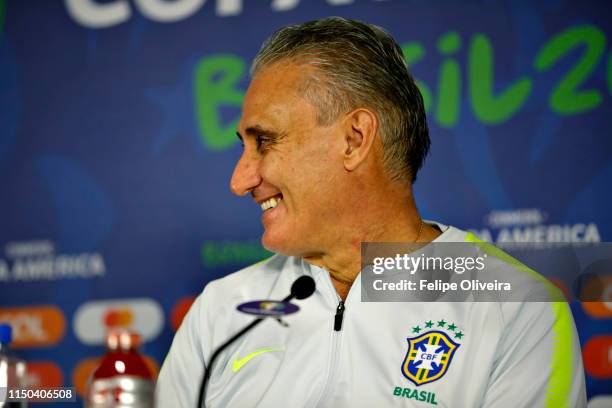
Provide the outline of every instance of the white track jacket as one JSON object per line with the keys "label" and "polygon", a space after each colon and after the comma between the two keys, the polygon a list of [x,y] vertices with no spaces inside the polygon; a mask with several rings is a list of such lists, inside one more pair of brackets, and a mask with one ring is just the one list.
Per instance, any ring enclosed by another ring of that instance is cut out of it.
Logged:
{"label": "white track jacket", "polygon": [[[301,275],[311,275],[316,283],[316,292],[308,299],[295,301],[301,311],[282,319],[290,326],[285,328],[274,319],[267,319],[221,354],[214,365],[205,401],[208,408],[243,407],[463,407],[534,408],[586,407],[585,385],[580,347],[570,309],[566,303],[493,303],[425,303],[369,303],[361,301],[361,279],[356,279],[340,312],[340,300],[326,270],[308,264],[297,258],[278,256],[209,283],[194,303],[176,334],[158,379],[156,393],[157,408],[175,407],[195,408],[204,367],[215,348],[252,321],[253,317],[236,311],[237,305],[251,300],[281,299],[289,294],[292,283]],[[435,242],[463,242],[474,236],[458,229],[437,224],[444,232]]]}

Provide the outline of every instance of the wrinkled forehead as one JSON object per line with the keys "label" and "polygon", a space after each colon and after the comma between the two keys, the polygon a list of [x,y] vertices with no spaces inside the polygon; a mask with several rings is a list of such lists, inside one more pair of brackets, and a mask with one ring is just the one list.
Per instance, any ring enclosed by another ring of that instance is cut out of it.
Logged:
{"label": "wrinkled forehead", "polygon": [[245,97],[245,103],[250,102],[260,103],[263,101],[272,102],[278,99],[290,99],[302,97],[301,90],[310,73],[313,69],[304,65],[300,65],[287,61],[281,61],[262,68],[256,73],[248,87]]}
{"label": "wrinkled forehead", "polygon": [[243,104],[242,115],[239,125],[239,130],[258,125],[284,126],[309,120],[316,117],[316,108],[306,100],[303,94],[303,85],[308,78],[312,68],[288,62],[280,62],[263,68],[255,74],[246,92]]}

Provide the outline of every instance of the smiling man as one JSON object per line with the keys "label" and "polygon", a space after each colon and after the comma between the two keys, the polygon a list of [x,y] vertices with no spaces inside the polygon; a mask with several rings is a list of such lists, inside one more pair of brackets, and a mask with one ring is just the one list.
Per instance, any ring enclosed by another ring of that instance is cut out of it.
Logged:
{"label": "smiling man", "polygon": [[[263,245],[277,256],[208,284],[191,309],[178,332],[159,376],[157,394],[158,406],[195,407],[198,395],[199,382],[212,351],[253,319],[236,311],[236,306],[252,299],[283,299],[295,278],[306,274],[316,279],[317,292],[300,303],[300,312],[287,318],[288,329],[269,319],[223,352],[213,368],[206,398],[206,407],[260,407],[297,406],[371,407],[375,406],[530,407],[585,406],[584,383],[579,347],[571,315],[565,303],[368,303],[361,300],[361,242],[473,242],[475,237],[456,228],[421,220],[411,190],[430,145],[422,97],[407,69],[401,49],[389,34],[377,26],[340,18],[330,18],[282,28],[265,43],[252,65],[252,80],[246,94],[237,133],[245,148],[230,180],[233,193],[251,197],[262,209]],[[501,267],[515,274],[516,264],[500,261]],[[415,347],[407,354],[407,338]]]}
{"label": "smiling man", "polygon": [[[420,99],[412,102],[420,112],[420,134],[414,134],[414,143],[424,144],[416,149],[422,153],[409,168],[407,164],[400,165],[394,180],[388,174],[382,140],[378,137],[381,121],[369,106],[352,109],[348,106],[322,106],[317,90],[326,84],[314,57],[301,61],[304,56],[286,57],[276,61],[265,61],[265,53],[255,62],[253,80],[246,94],[238,134],[244,145],[244,152],[236,167],[231,182],[232,191],[240,196],[250,194],[263,209],[262,222],[265,230],[262,239],[263,246],[276,253],[301,257],[310,264],[321,266],[330,272],[331,279],[341,297],[345,297],[359,270],[361,241],[415,241],[417,234],[424,241],[430,241],[441,233],[435,227],[421,223],[408,186],[421,163],[429,142]],[[406,157],[412,151],[409,140],[387,153]],[[330,109],[341,111],[342,116],[332,113]]]}

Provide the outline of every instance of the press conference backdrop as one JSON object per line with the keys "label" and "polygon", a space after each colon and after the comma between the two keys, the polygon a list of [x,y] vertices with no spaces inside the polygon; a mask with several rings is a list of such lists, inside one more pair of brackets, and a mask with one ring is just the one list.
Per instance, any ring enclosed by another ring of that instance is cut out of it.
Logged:
{"label": "press conference backdrop", "polygon": [[[612,240],[612,140],[610,131],[612,99],[612,20],[607,1],[543,1],[261,0],[112,0],[0,1],[0,319],[14,323],[18,352],[30,362],[30,381],[37,386],[74,386],[80,392],[103,350],[103,334],[111,327],[133,328],[144,336],[143,350],[155,370],[161,365],[174,333],[189,305],[206,283],[270,255],[260,247],[260,210],[250,199],[231,196],[228,186],[232,168],[242,151],[234,132],[248,80],[248,65],[264,39],[280,26],[332,15],[361,19],[387,28],[399,42],[426,101],[433,148],[415,187],[419,208],[425,217],[474,231],[491,242],[595,242]],[[584,352],[588,393],[591,400],[612,393],[612,303],[581,304],[575,300],[572,305]]]}

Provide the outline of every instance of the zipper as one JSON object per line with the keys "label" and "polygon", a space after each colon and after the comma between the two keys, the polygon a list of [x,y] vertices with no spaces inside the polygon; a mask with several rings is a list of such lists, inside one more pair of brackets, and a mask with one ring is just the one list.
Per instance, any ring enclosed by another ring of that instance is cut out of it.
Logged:
{"label": "zipper", "polygon": [[[336,374],[340,360],[342,340],[343,333],[342,328],[344,313],[346,308],[345,303],[338,295],[329,277],[327,279],[328,287],[338,301],[334,316],[334,329],[331,333],[331,341],[330,358],[325,377],[325,384],[322,391],[313,407],[325,406],[325,405],[334,389],[334,385],[337,381]],[[348,302],[350,296],[351,290],[349,290],[346,300]]]}
{"label": "zipper", "polygon": [[338,305],[336,311],[334,322],[334,330],[337,331],[341,331],[342,327],[343,318],[343,314],[345,309],[344,302],[343,300],[340,300]]}
{"label": "zipper", "polygon": [[331,341],[330,360],[325,379],[325,384],[316,404],[312,405],[315,407],[325,406],[325,402],[329,399],[329,395],[333,390],[333,385],[337,380],[336,375],[337,367],[339,363],[342,337],[343,332],[340,330],[342,323],[344,307],[342,299],[340,301],[334,319],[334,331],[331,332]]}

